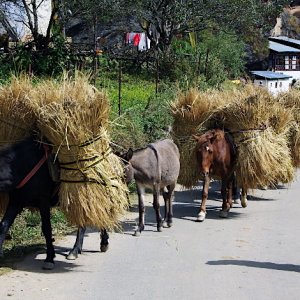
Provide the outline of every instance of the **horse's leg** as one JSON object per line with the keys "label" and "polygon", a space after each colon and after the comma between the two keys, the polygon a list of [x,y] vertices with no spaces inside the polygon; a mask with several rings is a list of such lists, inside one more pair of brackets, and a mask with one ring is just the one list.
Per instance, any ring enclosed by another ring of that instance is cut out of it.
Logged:
{"label": "horse's leg", "polygon": [[165,201],[165,219],[164,217],[163,227],[171,227],[172,225],[173,211],[172,207],[173,197],[173,193],[175,188],[175,184],[170,184],[172,185],[167,186],[168,191],[167,192],[163,192],[163,197]]}
{"label": "horse's leg", "polygon": [[206,202],[208,197],[208,193],[210,181],[210,179],[209,175],[206,175],[203,183],[202,198],[201,204],[200,206],[200,210],[197,217],[197,221],[201,222],[205,220],[206,214]]}
{"label": "horse's leg", "polygon": [[241,204],[243,208],[247,207],[247,190],[244,188],[242,188],[241,197]]}
{"label": "horse's leg", "polygon": [[43,269],[50,270],[54,268],[54,261],[55,253],[52,238],[52,230],[50,218],[50,205],[41,205],[40,210],[41,219],[42,223],[42,231],[44,235],[46,242],[46,249],[47,247],[46,254],[47,252],[46,258],[43,265]]}
{"label": "horse's leg", "polygon": [[78,258],[78,254],[81,254],[82,250],[83,241],[85,232],[86,231],[86,227],[78,227],[77,231],[76,240],[72,249],[66,257],[66,259],[70,260],[74,260]]}
{"label": "horse's leg", "polygon": [[144,187],[141,185],[137,184],[138,201],[139,213],[139,223],[137,228],[134,234],[134,236],[139,236],[140,234],[144,229],[144,217],[145,213],[144,198]]}
{"label": "horse's leg", "polygon": [[222,205],[222,209],[220,212],[219,216],[225,218],[227,217],[232,203],[232,180],[227,180],[223,178],[222,180],[222,184],[221,191],[223,201]]}
{"label": "horse's leg", "polygon": [[14,201],[9,201],[9,203],[3,218],[0,224],[0,257],[3,257],[3,244],[7,233],[10,227],[13,223],[17,215],[22,211],[22,207],[15,205]]}
{"label": "horse's leg", "polygon": [[234,172],[233,176],[232,189],[233,199],[233,203],[238,204],[240,203],[240,195],[239,188],[237,184],[236,173]]}
{"label": "horse's leg", "polygon": [[101,229],[100,236],[101,240],[100,247],[101,252],[106,252],[108,250],[109,246],[109,236],[106,229]]}
{"label": "horse's leg", "polygon": [[160,207],[159,200],[160,192],[160,188],[158,184],[155,184],[153,187],[153,207],[155,211],[156,215],[157,227],[157,231],[161,232],[162,230],[163,221],[160,212]]}

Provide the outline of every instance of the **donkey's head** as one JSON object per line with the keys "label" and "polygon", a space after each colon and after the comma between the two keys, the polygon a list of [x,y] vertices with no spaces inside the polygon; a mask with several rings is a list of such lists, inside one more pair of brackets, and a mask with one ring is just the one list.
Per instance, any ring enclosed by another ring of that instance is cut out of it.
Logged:
{"label": "donkey's head", "polygon": [[120,154],[122,153],[117,154],[122,160],[124,164],[124,170],[125,180],[127,184],[131,182],[134,178],[134,174],[132,165],[131,165],[130,161],[132,158],[133,154],[133,150],[130,148],[127,152]]}

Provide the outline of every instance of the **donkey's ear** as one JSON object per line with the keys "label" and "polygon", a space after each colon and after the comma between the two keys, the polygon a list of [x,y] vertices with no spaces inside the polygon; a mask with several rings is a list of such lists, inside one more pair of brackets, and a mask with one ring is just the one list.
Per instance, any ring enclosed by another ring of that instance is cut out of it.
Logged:
{"label": "donkey's ear", "polygon": [[126,154],[126,160],[129,161],[130,161],[133,155],[133,149],[131,148],[130,147]]}

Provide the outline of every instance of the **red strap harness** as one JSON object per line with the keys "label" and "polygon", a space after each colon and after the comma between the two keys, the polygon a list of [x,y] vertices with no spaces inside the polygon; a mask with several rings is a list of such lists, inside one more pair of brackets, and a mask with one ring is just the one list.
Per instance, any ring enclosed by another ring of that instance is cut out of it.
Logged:
{"label": "red strap harness", "polygon": [[44,151],[44,155],[41,159],[34,167],[25,177],[17,186],[16,188],[18,189],[23,187],[36,173],[40,168],[47,160],[48,159],[49,147],[48,145],[43,144]]}

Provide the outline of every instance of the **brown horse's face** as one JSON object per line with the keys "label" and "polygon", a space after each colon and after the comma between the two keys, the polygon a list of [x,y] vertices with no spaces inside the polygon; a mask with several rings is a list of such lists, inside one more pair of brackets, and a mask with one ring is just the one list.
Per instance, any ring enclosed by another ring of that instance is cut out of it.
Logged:
{"label": "brown horse's face", "polygon": [[215,136],[207,133],[206,134],[199,136],[194,136],[197,142],[195,148],[198,165],[200,172],[203,176],[205,176],[209,175],[213,162],[213,146],[212,142],[213,142]]}

